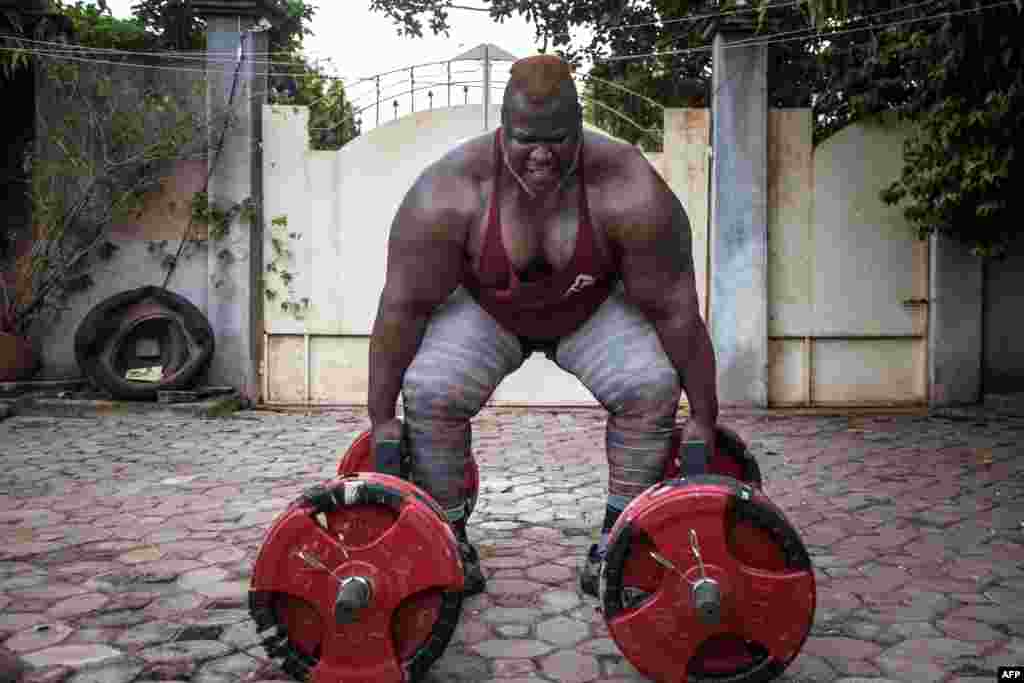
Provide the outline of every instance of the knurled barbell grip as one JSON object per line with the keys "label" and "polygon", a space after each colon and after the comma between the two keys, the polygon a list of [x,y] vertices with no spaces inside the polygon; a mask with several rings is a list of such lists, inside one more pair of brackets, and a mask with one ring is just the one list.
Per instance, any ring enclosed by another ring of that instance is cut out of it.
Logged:
{"label": "knurled barbell grip", "polygon": [[684,442],[681,446],[681,473],[686,477],[690,477],[702,475],[707,473],[709,464],[710,456],[709,450],[706,443],[700,440],[691,440]]}

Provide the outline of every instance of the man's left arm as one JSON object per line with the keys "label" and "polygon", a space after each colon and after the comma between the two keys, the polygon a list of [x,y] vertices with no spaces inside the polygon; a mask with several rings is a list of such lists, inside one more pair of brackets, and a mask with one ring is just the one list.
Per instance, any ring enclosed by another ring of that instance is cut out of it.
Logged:
{"label": "man's left arm", "polygon": [[714,428],[718,415],[715,356],[708,330],[700,314],[691,247],[691,229],[684,209],[672,191],[645,159],[641,157],[628,163],[634,165],[627,184],[629,191],[620,196],[629,197],[612,211],[612,239],[618,244],[621,257],[621,273],[627,296],[655,326],[662,345],[677,371],[690,407],[691,417],[683,436],[685,440],[699,439],[714,448]]}

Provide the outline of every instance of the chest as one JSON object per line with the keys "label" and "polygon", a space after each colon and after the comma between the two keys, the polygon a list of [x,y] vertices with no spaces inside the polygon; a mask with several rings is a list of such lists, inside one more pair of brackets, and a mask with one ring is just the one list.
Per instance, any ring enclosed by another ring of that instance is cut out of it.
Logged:
{"label": "chest", "polygon": [[[503,191],[498,213],[501,241],[511,267],[524,280],[539,279],[568,266],[575,252],[582,216],[579,193],[585,190],[578,186],[567,190],[553,205],[539,208],[526,207]],[[474,270],[479,274],[481,257],[490,224],[490,191],[484,191],[480,217],[468,240],[467,251]],[[607,239],[591,205],[589,212],[591,230],[597,249],[605,253]],[[588,195],[588,204],[592,204],[592,198]]]}

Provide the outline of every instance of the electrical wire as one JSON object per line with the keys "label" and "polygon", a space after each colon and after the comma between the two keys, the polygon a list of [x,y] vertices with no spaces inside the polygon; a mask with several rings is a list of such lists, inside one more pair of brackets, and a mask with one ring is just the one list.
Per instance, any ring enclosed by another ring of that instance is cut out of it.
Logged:
{"label": "electrical wire", "polygon": [[[722,48],[727,49],[752,46],[765,46],[811,39],[820,39],[867,30],[884,30],[892,27],[985,11],[1015,4],[1014,0],[1007,1],[965,10],[949,11],[927,16],[826,32],[817,31],[812,28],[787,31],[755,37],[726,44]],[[148,65],[67,55],[62,51],[34,50],[0,47],[0,50],[16,50],[41,56],[80,62],[207,74],[207,69],[156,65]],[[604,62],[642,59],[659,56],[694,54],[712,51],[713,45],[676,50],[629,55],[620,55],[596,61]],[[939,0],[926,0],[914,4],[857,17],[850,21],[862,21],[931,4]],[[352,85],[374,83],[383,76],[403,73],[413,67],[407,67],[360,79]],[[299,78],[304,74],[279,74],[260,72],[256,76],[277,75],[286,75]],[[360,113],[380,104],[374,103],[358,109]],[[317,74],[312,75],[327,80],[345,80]],[[345,117],[336,125],[341,125],[349,118],[354,118],[354,113]],[[431,62],[420,66],[447,64],[450,62]],[[381,101],[392,98],[391,93],[379,96]],[[464,85],[471,82],[459,81],[451,85]],[[475,70],[460,70],[455,73],[469,73]],[[719,85],[715,92],[725,85],[727,81]],[[447,81],[435,85],[448,85]],[[430,83],[429,88],[436,84]]]}
{"label": "electrical wire", "polygon": [[[953,10],[927,16],[832,31],[822,32],[812,28],[785,31],[732,42],[725,45],[724,49],[752,46],[766,46],[810,39],[820,39],[867,30],[883,30],[892,27],[985,11],[1015,4],[1014,0],[963,10]],[[0,46],[0,51],[16,51],[21,53],[87,63],[93,63],[196,73],[206,73],[207,69],[176,66],[139,64],[135,63],[74,56],[65,49],[60,50],[30,49]],[[290,74],[256,71],[255,76],[287,76],[295,78],[312,77],[344,82],[351,81],[351,85],[374,82],[378,78],[407,71],[412,68],[446,64],[454,60],[447,60],[406,67],[356,79],[319,74]],[[595,63],[602,63],[711,52],[714,46],[699,46],[674,50],[618,55],[595,59]],[[924,0],[926,1],[862,16],[850,21],[864,21],[872,18],[931,4],[938,0]],[[120,54],[151,54],[174,58],[176,54],[167,52],[151,53],[116,51]],[[292,63],[285,63],[293,67],[299,66]],[[256,65],[258,60],[251,60]],[[716,13],[720,16],[726,13]]]}
{"label": "electrical wire", "polygon": [[[202,61],[203,66],[181,66],[162,64],[150,64],[112,59],[118,56],[133,57],[158,57],[162,59],[180,59],[181,56],[173,52],[143,52],[90,48],[70,47],[48,41],[37,41],[18,38],[21,43],[62,45],[61,48],[33,48],[0,46],[0,51],[4,51],[78,62],[125,66],[168,71],[180,71],[184,73],[204,73],[207,65],[223,64],[232,68],[235,63],[233,55],[230,59],[213,58],[207,60],[200,56],[187,57],[192,60]],[[257,70],[254,75],[259,76],[289,77],[297,79],[320,79],[341,82],[347,87],[354,87],[364,84],[372,84],[379,78],[406,73],[411,69],[421,69],[432,66],[438,66],[461,61],[476,61],[474,60],[444,60],[408,66],[374,75],[355,78],[331,75],[318,71],[295,72],[267,70],[263,71]],[[304,65],[291,62],[270,62],[257,59],[252,59],[247,62],[255,66],[280,65],[295,69],[302,69]],[[98,52],[111,58],[88,56],[89,52]],[[319,68],[314,64],[313,69]]]}
{"label": "electrical wire", "polygon": [[[858,22],[895,13],[903,12],[934,4],[942,0],[923,0],[919,2],[873,13],[846,20],[846,23]],[[817,29],[813,27],[805,27],[805,28],[779,32],[771,35],[774,38],[779,38],[783,36],[812,33],[817,33]],[[758,40],[757,36],[741,41],[737,41],[737,44],[743,44],[749,41]]]}
{"label": "electrical wire", "polygon": [[[916,3],[855,18],[849,21],[860,21],[890,14],[919,8],[925,6],[934,4],[940,0],[923,0]],[[722,89],[733,81],[739,74],[734,74],[721,82],[707,97],[710,99],[714,98]],[[809,30],[814,31],[813,27],[780,32],[772,35],[773,39],[794,34],[805,33]],[[728,44],[723,47],[730,47],[747,45],[752,40],[760,40],[764,37],[743,40]],[[677,73],[684,68],[672,70],[670,73]],[[701,48],[702,53],[711,51],[706,48]],[[784,42],[780,40],[779,43]]]}
{"label": "electrical wire", "polygon": [[[621,24],[609,26],[602,26],[597,30],[621,30],[654,26],[665,26],[678,23],[687,23],[709,19],[720,18],[761,11],[759,7],[752,7],[679,17],[675,18],[629,24]],[[767,9],[772,9],[797,6],[801,5],[803,0],[792,0],[792,1],[770,4]],[[548,38],[565,37],[573,37],[567,32],[546,34]]]}
{"label": "electrical wire", "polygon": [[[194,51],[190,54],[170,50],[158,51],[141,51],[91,47],[17,37],[16,41],[29,45],[37,45],[37,48],[6,48],[34,54],[44,53],[56,56],[82,57],[84,53],[97,53],[101,56],[95,58],[123,56],[128,57],[156,57],[169,60],[193,61],[203,64],[224,64],[235,65],[235,50]],[[325,78],[356,83],[407,71],[411,66],[405,66],[385,72],[361,77],[350,77],[317,74]],[[290,61],[258,59],[248,60],[250,64],[264,66],[279,66],[293,68],[303,68],[303,64]],[[476,61],[478,60],[451,60],[426,62],[412,66],[418,68],[439,65],[461,61]],[[305,61],[311,62],[316,69],[318,59],[304,54],[284,53],[294,55]],[[279,75],[303,75],[282,73]],[[494,59],[498,64],[503,60]],[[332,60],[328,56],[325,61]]]}
{"label": "electrical wire", "polygon": [[[158,51],[136,50],[79,46],[55,41],[44,41],[24,38],[24,42],[42,45],[50,45],[62,50],[80,49],[111,54],[172,56],[176,58],[208,61],[207,55],[224,55],[224,59],[233,63],[234,50],[184,51],[162,50]],[[647,22],[628,24],[620,24],[600,27],[605,30],[621,30],[654,26],[660,26],[747,14],[760,11],[760,7],[752,7],[732,9]],[[790,0],[767,5],[771,9],[799,6],[805,0]],[[289,62],[275,62],[264,59],[251,60],[252,63],[263,63],[293,65]],[[549,38],[564,37],[572,37],[569,32],[544,34]],[[268,56],[273,55],[294,55],[289,50],[263,53]],[[473,8],[451,5],[450,7],[462,9],[473,9],[477,11],[490,11],[486,8]],[[196,52],[195,57],[187,53]]]}
{"label": "electrical wire", "polygon": [[[980,12],[1017,4],[1014,0],[1005,1],[967,10],[947,11],[924,17],[920,17],[846,29],[824,32],[819,32],[777,40],[775,36],[790,35],[798,31],[789,31],[727,43],[722,49],[733,49],[743,47],[774,45],[810,39],[820,39],[868,30],[883,30],[894,27],[925,21],[929,21]],[[693,54],[712,51],[714,46],[702,46],[693,48],[626,55],[618,55],[610,57],[595,59],[595,63],[616,62],[657,57]],[[876,15],[865,15],[860,20]],[[804,32],[810,29],[800,29]],[[890,13],[897,10],[889,10]]]}
{"label": "electrical wire", "polygon": [[[157,56],[163,58],[201,61],[205,64],[225,62],[234,65],[234,50],[195,51],[195,55],[179,51],[158,51],[128,50],[70,45],[66,43],[19,38],[22,43],[51,46],[50,54],[67,54],[73,56],[83,52],[97,52],[108,55]],[[650,26],[659,26],[746,14],[761,10],[757,7],[749,7],[687,16],[650,22],[645,22],[630,24],[620,24],[603,28],[609,30],[620,30],[640,28]],[[410,67],[402,68],[365,77],[346,77],[321,74],[279,74],[297,77],[318,77],[349,82],[354,85],[364,81],[372,81],[377,78],[404,71]],[[267,66],[302,67],[292,62],[263,59],[251,59],[250,64]],[[771,9],[801,5],[802,0],[792,0],[769,5]],[[547,38],[563,37],[572,37],[569,32],[545,34]],[[421,67],[446,63],[457,60],[436,61],[414,66]],[[265,55],[277,54],[290,55],[295,53],[283,51],[265,53]],[[300,56],[305,60],[307,56]]]}

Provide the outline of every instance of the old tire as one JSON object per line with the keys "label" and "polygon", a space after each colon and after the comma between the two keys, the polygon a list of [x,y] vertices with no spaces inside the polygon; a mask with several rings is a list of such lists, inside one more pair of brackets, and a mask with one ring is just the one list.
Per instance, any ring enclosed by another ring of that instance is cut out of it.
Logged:
{"label": "old tire", "polygon": [[[74,346],[76,359],[82,372],[98,386],[112,394],[114,398],[128,400],[155,400],[158,391],[186,389],[194,383],[208,366],[214,351],[214,335],[206,316],[188,300],[170,291],[154,286],[148,286],[118,294],[103,301],[89,312],[76,331]],[[126,379],[126,370],[147,365],[161,365],[163,370],[159,381],[145,382]],[[156,341],[157,355],[140,357],[138,349],[142,340]]]}

